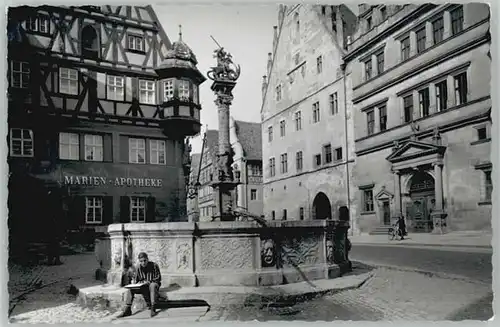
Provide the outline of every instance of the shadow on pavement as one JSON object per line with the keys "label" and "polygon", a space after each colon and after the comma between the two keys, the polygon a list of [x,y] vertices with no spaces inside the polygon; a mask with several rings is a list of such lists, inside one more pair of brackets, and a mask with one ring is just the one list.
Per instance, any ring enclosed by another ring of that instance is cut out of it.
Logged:
{"label": "shadow on pavement", "polygon": [[454,321],[471,320],[478,320],[485,321],[489,319],[494,316],[492,304],[493,300],[493,292],[490,292],[488,295],[458,310],[447,317],[446,316],[446,320]]}

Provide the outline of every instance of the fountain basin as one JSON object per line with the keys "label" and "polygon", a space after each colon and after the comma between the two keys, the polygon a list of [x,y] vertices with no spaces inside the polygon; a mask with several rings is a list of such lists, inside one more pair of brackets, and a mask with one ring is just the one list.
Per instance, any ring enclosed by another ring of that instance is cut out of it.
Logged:
{"label": "fountain basin", "polygon": [[[317,220],[313,221],[268,221],[264,227],[255,222],[234,221],[228,222],[171,222],[135,224],[113,224],[108,226],[106,235],[96,241],[96,257],[101,266],[100,271],[106,274],[107,284],[120,285],[123,270],[120,264],[122,247],[126,246],[129,256],[136,264],[138,252],[146,252],[151,260],[159,265],[162,275],[162,285],[177,284],[185,287],[208,286],[269,286],[332,278],[337,277],[350,267],[347,252],[347,232],[349,225],[347,221]],[[125,245],[127,237],[129,244]]]}

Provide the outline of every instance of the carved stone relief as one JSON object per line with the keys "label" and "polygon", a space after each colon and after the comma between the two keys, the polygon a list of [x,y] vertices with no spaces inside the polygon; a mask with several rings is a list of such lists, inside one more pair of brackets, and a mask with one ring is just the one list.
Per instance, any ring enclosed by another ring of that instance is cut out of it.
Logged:
{"label": "carved stone relief", "polygon": [[332,264],[334,263],[334,244],[333,240],[329,239],[326,242],[326,257],[327,263]]}
{"label": "carved stone relief", "polygon": [[141,252],[145,252],[148,256],[149,260],[157,263],[162,271],[169,271],[173,269],[175,270],[174,264],[174,252],[173,254],[174,243],[172,240],[164,239],[133,239],[133,252],[132,256],[134,265],[137,263],[137,255]]}
{"label": "carved stone relief", "polygon": [[238,269],[253,268],[253,250],[254,252],[252,241],[250,238],[221,238],[219,239],[202,239],[200,243],[201,253],[201,269],[216,269],[229,268]]}
{"label": "carved stone relief", "polygon": [[262,240],[261,243],[261,266],[264,267],[271,267],[276,266],[276,248],[275,243],[272,239],[268,239],[266,240]]}
{"label": "carved stone relief", "polygon": [[284,240],[281,246],[281,257],[284,264],[293,266],[298,265],[310,265],[318,263],[320,261],[319,254],[320,256],[319,245],[319,238],[316,236],[311,236],[307,237],[298,237]]}
{"label": "carved stone relief", "polygon": [[176,260],[177,264],[176,266],[178,270],[186,270],[191,269],[192,255],[192,251],[191,247],[192,246],[187,243],[181,243],[177,245],[176,254]]}

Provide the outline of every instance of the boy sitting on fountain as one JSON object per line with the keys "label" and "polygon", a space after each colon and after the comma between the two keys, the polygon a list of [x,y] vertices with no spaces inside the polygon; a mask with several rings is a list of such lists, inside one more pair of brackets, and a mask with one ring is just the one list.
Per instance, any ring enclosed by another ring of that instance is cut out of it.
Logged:
{"label": "boy sitting on fountain", "polygon": [[138,254],[139,264],[136,269],[135,278],[135,284],[141,284],[136,287],[127,288],[125,309],[123,311],[118,317],[118,318],[130,316],[132,314],[131,309],[135,294],[141,294],[144,298],[148,307],[151,311],[151,318],[156,315],[155,305],[159,297],[159,289],[161,285],[161,275],[159,267],[156,263],[149,261],[146,253],[142,252]]}

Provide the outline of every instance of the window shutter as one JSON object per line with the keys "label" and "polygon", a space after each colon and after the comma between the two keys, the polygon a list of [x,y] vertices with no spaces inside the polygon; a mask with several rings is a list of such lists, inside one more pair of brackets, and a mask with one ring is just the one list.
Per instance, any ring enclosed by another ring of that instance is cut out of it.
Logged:
{"label": "window shutter", "polygon": [[103,137],[103,145],[104,147],[103,152],[104,150],[103,156],[103,160],[106,162],[111,162],[113,161],[113,157],[112,134],[104,134]]}
{"label": "window shutter", "polygon": [[86,221],[85,216],[85,197],[83,196],[75,196],[72,201],[70,207],[69,214],[68,212],[69,225],[74,228],[85,225]]}
{"label": "window shutter", "polygon": [[124,163],[128,163],[129,161],[129,137],[127,136],[120,136],[120,142],[119,146],[120,146],[119,150],[120,154],[120,161]]}
{"label": "window shutter", "polygon": [[129,223],[130,221],[130,197],[126,196],[122,196],[121,198],[120,196],[120,222],[123,223]]}
{"label": "window shutter", "polygon": [[146,222],[155,222],[156,220],[156,199],[153,197],[148,197],[146,201]]}
{"label": "window shutter", "polygon": [[104,197],[103,198],[103,225],[108,225],[113,223],[113,197],[111,196],[106,196]]}

